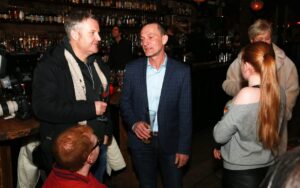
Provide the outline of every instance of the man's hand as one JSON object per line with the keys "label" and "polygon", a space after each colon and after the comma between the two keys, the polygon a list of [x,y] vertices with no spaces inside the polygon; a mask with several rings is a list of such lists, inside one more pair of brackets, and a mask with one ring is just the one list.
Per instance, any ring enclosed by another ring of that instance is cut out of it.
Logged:
{"label": "man's hand", "polygon": [[222,159],[221,155],[221,151],[218,149],[214,148],[213,151],[213,155],[215,159],[221,160]]}
{"label": "man's hand", "polygon": [[97,115],[103,115],[105,113],[107,105],[107,103],[100,101],[95,101],[96,116]]}
{"label": "man's hand", "polygon": [[189,159],[189,155],[184,154],[176,153],[175,165],[177,165],[177,168],[181,168],[183,166],[187,164],[185,163],[187,163]]}
{"label": "man's hand", "polygon": [[133,132],[137,135],[138,138],[142,140],[147,139],[149,139],[151,136],[150,132],[150,128],[149,124],[148,124],[145,122],[141,121],[134,124]]}

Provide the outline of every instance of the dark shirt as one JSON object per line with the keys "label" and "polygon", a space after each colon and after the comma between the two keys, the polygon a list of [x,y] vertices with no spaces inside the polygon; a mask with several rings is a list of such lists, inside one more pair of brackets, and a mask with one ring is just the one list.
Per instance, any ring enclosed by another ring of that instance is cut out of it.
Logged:
{"label": "dark shirt", "polygon": [[[75,54],[69,43],[65,37],[64,42],[65,48],[71,53],[76,60],[81,70],[85,84],[86,90],[86,96],[87,100],[92,101],[96,101],[100,100],[100,96],[103,91],[103,87],[99,77],[96,71],[94,66],[94,62],[96,59],[96,55],[92,55],[88,57],[88,61],[87,64],[86,64],[79,59]],[[94,118],[92,119],[87,120],[87,124],[91,126],[93,129],[95,133],[99,138],[103,137],[103,135],[111,135],[112,133],[112,127],[110,126],[102,126],[106,122],[101,122]],[[109,82],[109,80],[106,81]]]}
{"label": "dark shirt", "polygon": [[112,70],[122,70],[124,69],[126,64],[132,60],[132,47],[131,43],[127,40],[126,39],[122,39],[118,42],[120,43],[114,42],[112,45],[110,49],[109,60],[109,65]]}
{"label": "dark shirt", "polygon": [[179,49],[179,44],[176,38],[174,37],[176,36],[168,35],[168,40],[166,46],[165,45],[165,50],[168,56],[178,60],[180,60],[180,56],[181,56]]}
{"label": "dark shirt", "polygon": [[[201,62],[210,61],[214,59],[215,58],[214,54],[213,57],[210,52],[210,43],[208,39],[206,37],[204,33],[200,32],[192,32],[188,37],[187,47],[187,51],[192,52],[196,62]],[[214,50],[216,50],[215,48]]]}

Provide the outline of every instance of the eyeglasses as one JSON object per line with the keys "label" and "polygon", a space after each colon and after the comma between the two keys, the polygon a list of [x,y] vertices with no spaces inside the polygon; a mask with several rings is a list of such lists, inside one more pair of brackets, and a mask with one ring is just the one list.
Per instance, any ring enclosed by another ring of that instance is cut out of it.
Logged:
{"label": "eyeglasses", "polygon": [[101,139],[97,139],[97,141],[95,145],[91,150],[92,151],[98,147],[99,146],[100,148],[103,143],[103,140]]}

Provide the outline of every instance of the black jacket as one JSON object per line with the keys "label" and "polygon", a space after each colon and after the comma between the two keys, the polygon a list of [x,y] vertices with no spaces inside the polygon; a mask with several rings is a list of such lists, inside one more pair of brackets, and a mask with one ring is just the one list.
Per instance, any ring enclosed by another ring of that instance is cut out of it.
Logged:
{"label": "black jacket", "polygon": [[[105,75],[109,84],[109,70],[108,66],[100,62],[100,57],[95,56],[89,57],[90,61],[88,63],[92,69],[95,88],[92,88],[92,81],[87,68],[74,54],[68,41],[64,40],[62,43],[47,51],[39,64],[35,67],[33,82],[33,94],[32,96],[33,110],[40,123],[40,130],[41,140],[45,151],[46,150],[51,151],[51,144],[53,139],[61,132],[65,129],[76,124],[80,121],[87,120],[89,125],[91,126],[98,137],[103,137],[103,135],[111,135],[112,133],[110,122],[106,123],[100,122],[96,120],[95,106],[94,101],[99,100],[99,91],[101,84],[101,82],[96,73],[93,65],[90,64],[96,59],[100,68]],[[85,101],[76,101],[75,96],[73,83],[68,65],[64,55],[64,50],[66,49],[71,52],[79,64],[83,75],[87,92],[86,94],[87,100]]]}

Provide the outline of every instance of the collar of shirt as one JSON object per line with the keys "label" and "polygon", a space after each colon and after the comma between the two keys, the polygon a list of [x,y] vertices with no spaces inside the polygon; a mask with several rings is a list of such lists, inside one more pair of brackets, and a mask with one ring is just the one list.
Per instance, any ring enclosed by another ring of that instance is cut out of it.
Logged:
{"label": "collar of shirt", "polygon": [[66,180],[74,180],[81,181],[87,183],[89,182],[89,180],[88,176],[84,176],[75,172],[74,172],[60,168],[58,165],[52,169],[53,173],[58,177]]}
{"label": "collar of shirt", "polygon": [[[157,71],[158,73],[161,69],[162,71],[162,68],[165,68],[167,64],[167,58],[168,60],[166,53],[165,56],[163,64],[162,63]],[[147,58],[147,69],[152,68],[150,69],[156,70],[150,63],[149,58]]]}

